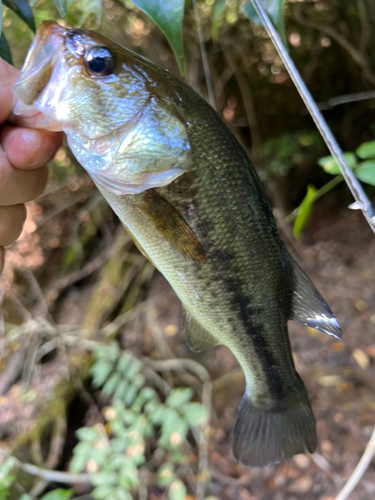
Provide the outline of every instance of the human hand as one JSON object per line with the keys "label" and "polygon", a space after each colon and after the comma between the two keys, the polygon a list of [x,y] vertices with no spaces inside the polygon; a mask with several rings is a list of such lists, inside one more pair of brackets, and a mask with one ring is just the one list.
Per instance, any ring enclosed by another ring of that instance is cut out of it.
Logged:
{"label": "human hand", "polygon": [[62,134],[45,130],[11,126],[5,123],[12,109],[13,101],[12,87],[18,77],[19,71],[0,58],[0,273],[2,272],[4,261],[4,247],[14,242],[20,234],[26,217],[25,203],[34,199],[41,195],[47,183],[48,171],[46,164],[51,161],[62,142]]}

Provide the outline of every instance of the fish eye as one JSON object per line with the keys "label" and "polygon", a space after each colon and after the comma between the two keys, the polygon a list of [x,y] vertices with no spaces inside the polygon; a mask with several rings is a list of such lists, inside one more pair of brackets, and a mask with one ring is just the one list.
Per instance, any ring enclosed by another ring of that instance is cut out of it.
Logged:
{"label": "fish eye", "polygon": [[114,64],[113,57],[111,53],[107,48],[98,46],[89,49],[85,54],[84,59],[85,67],[90,76],[106,76],[111,75],[114,71]]}

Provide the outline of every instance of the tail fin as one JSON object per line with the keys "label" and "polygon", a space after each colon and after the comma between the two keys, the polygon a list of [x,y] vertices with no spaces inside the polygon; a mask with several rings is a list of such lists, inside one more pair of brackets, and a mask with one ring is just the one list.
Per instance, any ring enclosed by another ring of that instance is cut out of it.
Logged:
{"label": "tail fin", "polygon": [[234,430],[233,443],[233,453],[235,458],[240,464],[251,467],[278,464],[282,459],[291,457],[295,454],[315,451],[316,445],[315,419],[309,402],[307,398],[292,400],[289,407],[279,410],[271,410],[254,407],[249,398],[245,393],[240,405]]}

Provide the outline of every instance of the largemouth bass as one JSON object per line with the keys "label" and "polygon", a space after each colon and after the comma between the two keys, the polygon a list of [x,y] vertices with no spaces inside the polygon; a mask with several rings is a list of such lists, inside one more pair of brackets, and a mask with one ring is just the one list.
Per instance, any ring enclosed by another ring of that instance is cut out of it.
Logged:
{"label": "largemouth bass", "polygon": [[19,101],[14,112],[43,117],[42,127],[60,128],[66,133],[70,148],[79,162],[89,173],[141,251],[164,274],[183,304],[184,327],[187,343],[196,351],[220,344],[227,346],[238,360],[245,375],[247,389],[240,405],[234,430],[233,449],[235,458],[243,465],[252,466],[270,465],[298,453],[314,451],[316,446],[315,422],[304,384],[295,370],[288,337],[287,321],[291,319],[340,338],[341,331],[337,320],[317,290],[289,254],[280,238],[265,191],[247,155],[215,111],[185,83],[138,55],[93,32],[64,28],[49,20],[39,27],[14,90]]}

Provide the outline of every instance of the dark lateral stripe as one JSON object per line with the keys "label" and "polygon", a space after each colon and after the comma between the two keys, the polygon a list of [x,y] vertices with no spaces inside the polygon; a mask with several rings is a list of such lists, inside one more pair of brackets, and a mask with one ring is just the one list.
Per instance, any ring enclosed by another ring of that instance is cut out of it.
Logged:
{"label": "dark lateral stripe", "polygon": [[250,296],[245,296],[241,294],[239,285],[232,280],[227,278],[225,281],[226,288],[230,294],[233,309],[239,312],[240,318],[246,332],[251,341],[252,346],[255,352],[255,356],[259,359],[263,369],[263,373],[266,378],[268,389],[272,398],[276,400],[281,399],[285,396],[287,388],[277,368],[277,364],[265,338],[263,325],[254,324],[252,319],[255,315],[259,317],[251,306],[252,301]]}

